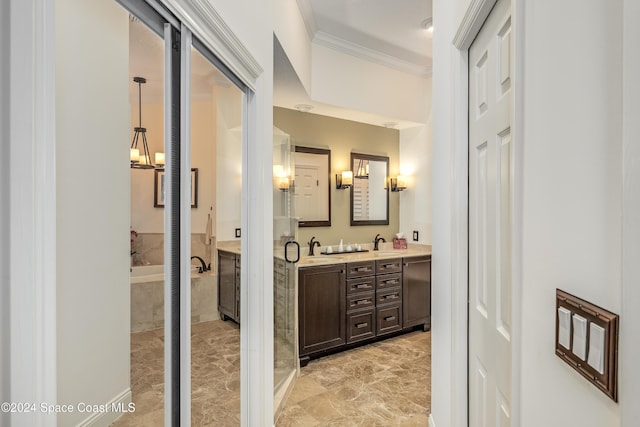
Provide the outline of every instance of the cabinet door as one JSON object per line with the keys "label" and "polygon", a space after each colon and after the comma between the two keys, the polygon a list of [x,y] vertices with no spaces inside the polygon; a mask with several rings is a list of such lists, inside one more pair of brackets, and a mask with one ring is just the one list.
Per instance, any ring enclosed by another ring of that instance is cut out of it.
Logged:
{"label": "cabinet door", "polygon": [[425,326],[425,329],[430,327],[431,303],[431,256],[404,258],[403,269],[403,327],[407,328],[422,324]]}
{"label": "cabinet door", "polygon": [[299,347],[301,356],[343,345],[346,341],[345,315],[346,311],[346,295],[345,264],[303,268],[299,268]]}
{"label": "cabinet door", "polygon": [[222,317],[223,316],[227,316],[235,320],[236,320],[236,257],[233,253],[218,251],[218,309]]}

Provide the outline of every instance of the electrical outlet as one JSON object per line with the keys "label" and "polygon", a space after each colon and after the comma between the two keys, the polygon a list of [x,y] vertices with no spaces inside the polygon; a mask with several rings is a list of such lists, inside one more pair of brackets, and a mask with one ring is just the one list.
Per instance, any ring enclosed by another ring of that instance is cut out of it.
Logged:
{"label": "electrical outlet", "polygon": [[419,241],[419,232],[416,230],[414,230],[413,233],[413,241]]}
{"label": "electrical outlet", "polygon": [[235,228],[235,236],[236,238],[240,238],[241,236],[241,229],[239,228]]}

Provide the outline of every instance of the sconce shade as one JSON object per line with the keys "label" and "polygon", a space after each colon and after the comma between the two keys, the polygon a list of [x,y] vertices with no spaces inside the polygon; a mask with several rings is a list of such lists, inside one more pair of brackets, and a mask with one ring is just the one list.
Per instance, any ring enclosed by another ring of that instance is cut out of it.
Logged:
{"label": "sconce shade", "polygon": [[353,183],[353,172],[351,171],[342,171],[341,174],[336,174],[336,188],[339,189],[345,189],[350,188]]}
{"label": "sconce shade", "polygon": [[[152,169],[155,167],[151,161],[151,158],[146,136],[146,128],[142,127],[141,120],[141,84],[146,83],[146,79],[142,77],[134,77],[132,81],[138,83],[139,95],[139,126],[134,128],[134,135],[131,143],[130,152],[130,168],[147,169]],[[138,147],[138,143],[141,139],[142,153]],[[135,159],[135,154],[137,154],[138,160]]]}
{"label": "sconce shade", "polygon": [[390,178],[389,180],[390,184],[390,188],[392,192],[399,192],[405,190],[407,187],[406,178],[403,176],[399,175],[395,178]]}
{"label": "sconce shade", "polygon": [[289,183],[289,178],[286,176],[282,176],[278,177],[278,188],[282,191],[288,191],[289,189],[290,184]]}

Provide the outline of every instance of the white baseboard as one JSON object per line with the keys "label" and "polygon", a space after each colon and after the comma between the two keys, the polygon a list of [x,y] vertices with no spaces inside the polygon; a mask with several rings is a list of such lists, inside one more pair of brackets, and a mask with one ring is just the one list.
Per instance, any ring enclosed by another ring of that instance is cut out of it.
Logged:
{"label": "white baseboard", "polygon": [[429,427],[435,427],[435,422],[432,416],[432,414],[429,414]]}
{"label": "white baseboard", "polygon": [[100,408],[105,410],[104,411],[94,412],[87,418],[78,424],[76,427],[107,427],[113,423],[118,418],[125,413],[113,409],[122,408],[126,411],[130,407],[128,406],[132,401],[132,396],[131,389],[129,388],[124,391]]}

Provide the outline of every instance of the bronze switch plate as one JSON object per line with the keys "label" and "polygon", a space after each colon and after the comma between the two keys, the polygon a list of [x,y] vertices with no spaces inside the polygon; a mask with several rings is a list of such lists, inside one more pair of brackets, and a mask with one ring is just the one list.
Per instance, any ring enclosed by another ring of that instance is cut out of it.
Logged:
{"label": "bronze switch plate", "polygon": [[[555,354],[572,367],[594,385],[617,403],[617,381],[619,316],[615,314],[561,290],[556,289],[556,321]],[[563,346],[560,342],[568,343],[566,334],[560,339],[560,312],[567,313],[567,309],[571,316],[569,340],[569,347]],[[599,331],[604,329],[604,348],[598,350],[596,342],[591,343],[591,323]],[[574,327],[574,318],[582,322],[586,321],[586,327],[584,331],[586,344],[582,342],[584,337],[580,337],[579,343],[574,343],[575,332]],[[602,350],[600,357],[604,359],[602,365],[602,373],[589,362],[589,352]],[[586,352],[581,359],[580,355],[585,347]],[[574,348],[574,344],[580,348]]]}

